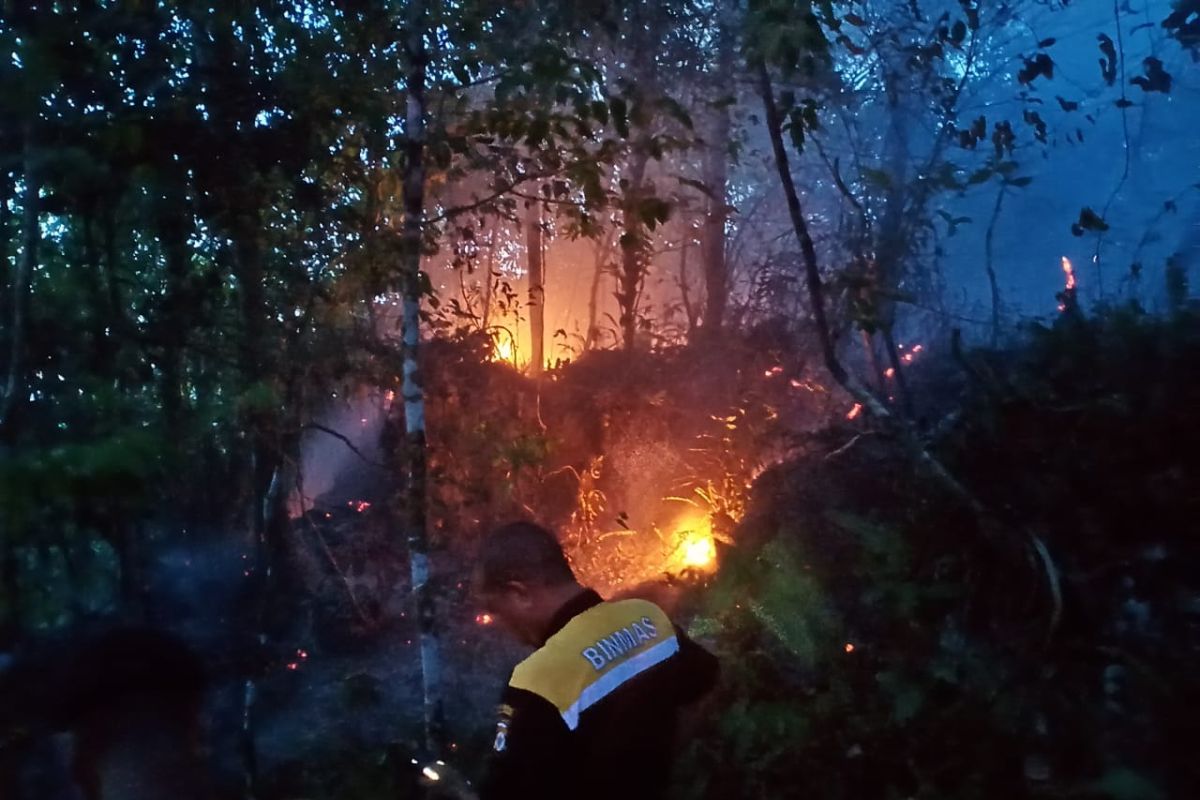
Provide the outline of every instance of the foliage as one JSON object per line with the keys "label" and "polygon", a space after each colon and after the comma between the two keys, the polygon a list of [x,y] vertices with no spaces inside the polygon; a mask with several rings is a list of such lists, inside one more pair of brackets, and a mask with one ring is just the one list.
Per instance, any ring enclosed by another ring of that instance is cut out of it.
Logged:
{"label": "foliage", "polygon": [[748,521],[736,534],[745,549],[730,555],[692,630],[713,638],[726,670],[716,720],[691,748],[685,797],[767,797],[788,785],[816,797],[1188,797],[1200,785],[1194,762],[1180,744],[1200,734],[1190,708],[1200,689],[1190,662],[1199,643],[1190,616],[1199,588],[1183,566],[1197,555],[1186,522],[1200,512],[1200,445],[1188,420],[1200,397],[1200,318],[1186,309],[1165,320],[1122,308],[1033,329],[1018,350],[969,355],[978,383],[969,386],[955,429],[936,443],[939,452],[1012,527],[1037,526],[1061,567],[1068,601],[1065,619],[1049,632],[1045,602],[1028,564],[1000,564],[970,543],[975,520],[916,480],[884,442],[864,439],[844,454],[829,455],[836,432],[815,440],[808,455],[764,477]]}

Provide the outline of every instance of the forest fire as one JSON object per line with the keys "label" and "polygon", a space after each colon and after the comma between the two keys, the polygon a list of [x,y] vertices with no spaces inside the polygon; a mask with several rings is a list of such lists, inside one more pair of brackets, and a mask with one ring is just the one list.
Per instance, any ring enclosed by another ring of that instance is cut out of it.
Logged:
{"label": "forest fire", "polygon": [[666,570],[670,573],[685,573],[690,571],[706,573],[715,572],[717,565],[717,556],[716,545],[710,521],[707,515],[690,515],[677,522],[672,535],[675,545]]}
{"label": "forest fire", "polygon": [[1073,265],[1069,258],[1064,256],[1061,260],[1063,272],[1065,273],[1065,289],[1072,292],[1076,287],[1076,279]]}
{"label": "forest fire", "polygon": [[1076,288],[1076,277],[1073,265],[1070,259],[1065,256],[1061,258],[1061,263],[1065,278],[1064,290],[1058,296],[1059,300],[1058,309],[1059,312],[1066,312],[1069,306],[1074,305],[1074,300]]}
{"label": "forest fire", "polygon": [[495,363],[506,363],[515,367],[519,366],[518,360],[519,352],[511,332],[505,329],[501,329],[492,333],[492,348],[489,360]]}

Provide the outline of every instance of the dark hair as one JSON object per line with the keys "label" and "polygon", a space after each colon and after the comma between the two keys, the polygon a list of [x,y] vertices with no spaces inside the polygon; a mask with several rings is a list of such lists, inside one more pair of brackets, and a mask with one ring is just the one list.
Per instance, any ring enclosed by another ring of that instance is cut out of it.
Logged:
{"label": "dark hair", "polygon": [[491,532],[484,540],[479,552],[480,588],[486,591],[498,588],[512,581],[549,586],[575,582],[575,576],[556,537],[544,527],[529,521],[519,521],[507,524]]}

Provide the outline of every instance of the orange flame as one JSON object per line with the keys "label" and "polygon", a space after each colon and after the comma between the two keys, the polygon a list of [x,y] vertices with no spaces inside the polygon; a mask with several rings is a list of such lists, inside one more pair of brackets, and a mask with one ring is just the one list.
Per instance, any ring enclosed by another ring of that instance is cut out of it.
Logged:
{"label": "orange flame", "polygon": [[855,403],[846,416],[846,419],[853,420],[859,416],[863,410],[863,406],[859,403]]}
{"label": "orange flame", "polygon": [[1067,291],[1073,291],[1076,287],[1076,277],[1073,265],[1069,258],[1064,256],[1061,260],[1063,272],[1065,273],[1065,287]]}
{"label": "orange flame", "polygon": [[714,563],[716,556],[715,541],[709,536],[701,536],[684,543],[683,562],[686,567],[697,568],[706,568]]}
{"label": "orange flame", "polygon": [[475,620],[477,624],[484,625],[490,625],[494,622],[494,618],[489,613],[481,613],[476,616]]}
{"label": "orange flame", "polygon": [[673,568],[667,568],[671,572],[683,572],[690,571],[711,572],[715,570],[717,565],[717,551],[710,520],[707,515],[689,514],[676,523],[674,527],[674,535],[677,542],[671,561]]}

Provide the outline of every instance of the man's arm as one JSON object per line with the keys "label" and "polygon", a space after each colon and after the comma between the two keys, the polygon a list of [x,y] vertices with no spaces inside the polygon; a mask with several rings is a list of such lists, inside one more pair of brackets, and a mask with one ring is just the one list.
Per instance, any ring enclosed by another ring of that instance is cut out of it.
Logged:
{"label": "man's arm", "polygon": [[557,709],[551,702],[532,692],[509,687],[505,690],[499,710],[492,755],[480,793],[481,800],[559,800],[569,796],[570,765],[567,727]]}

